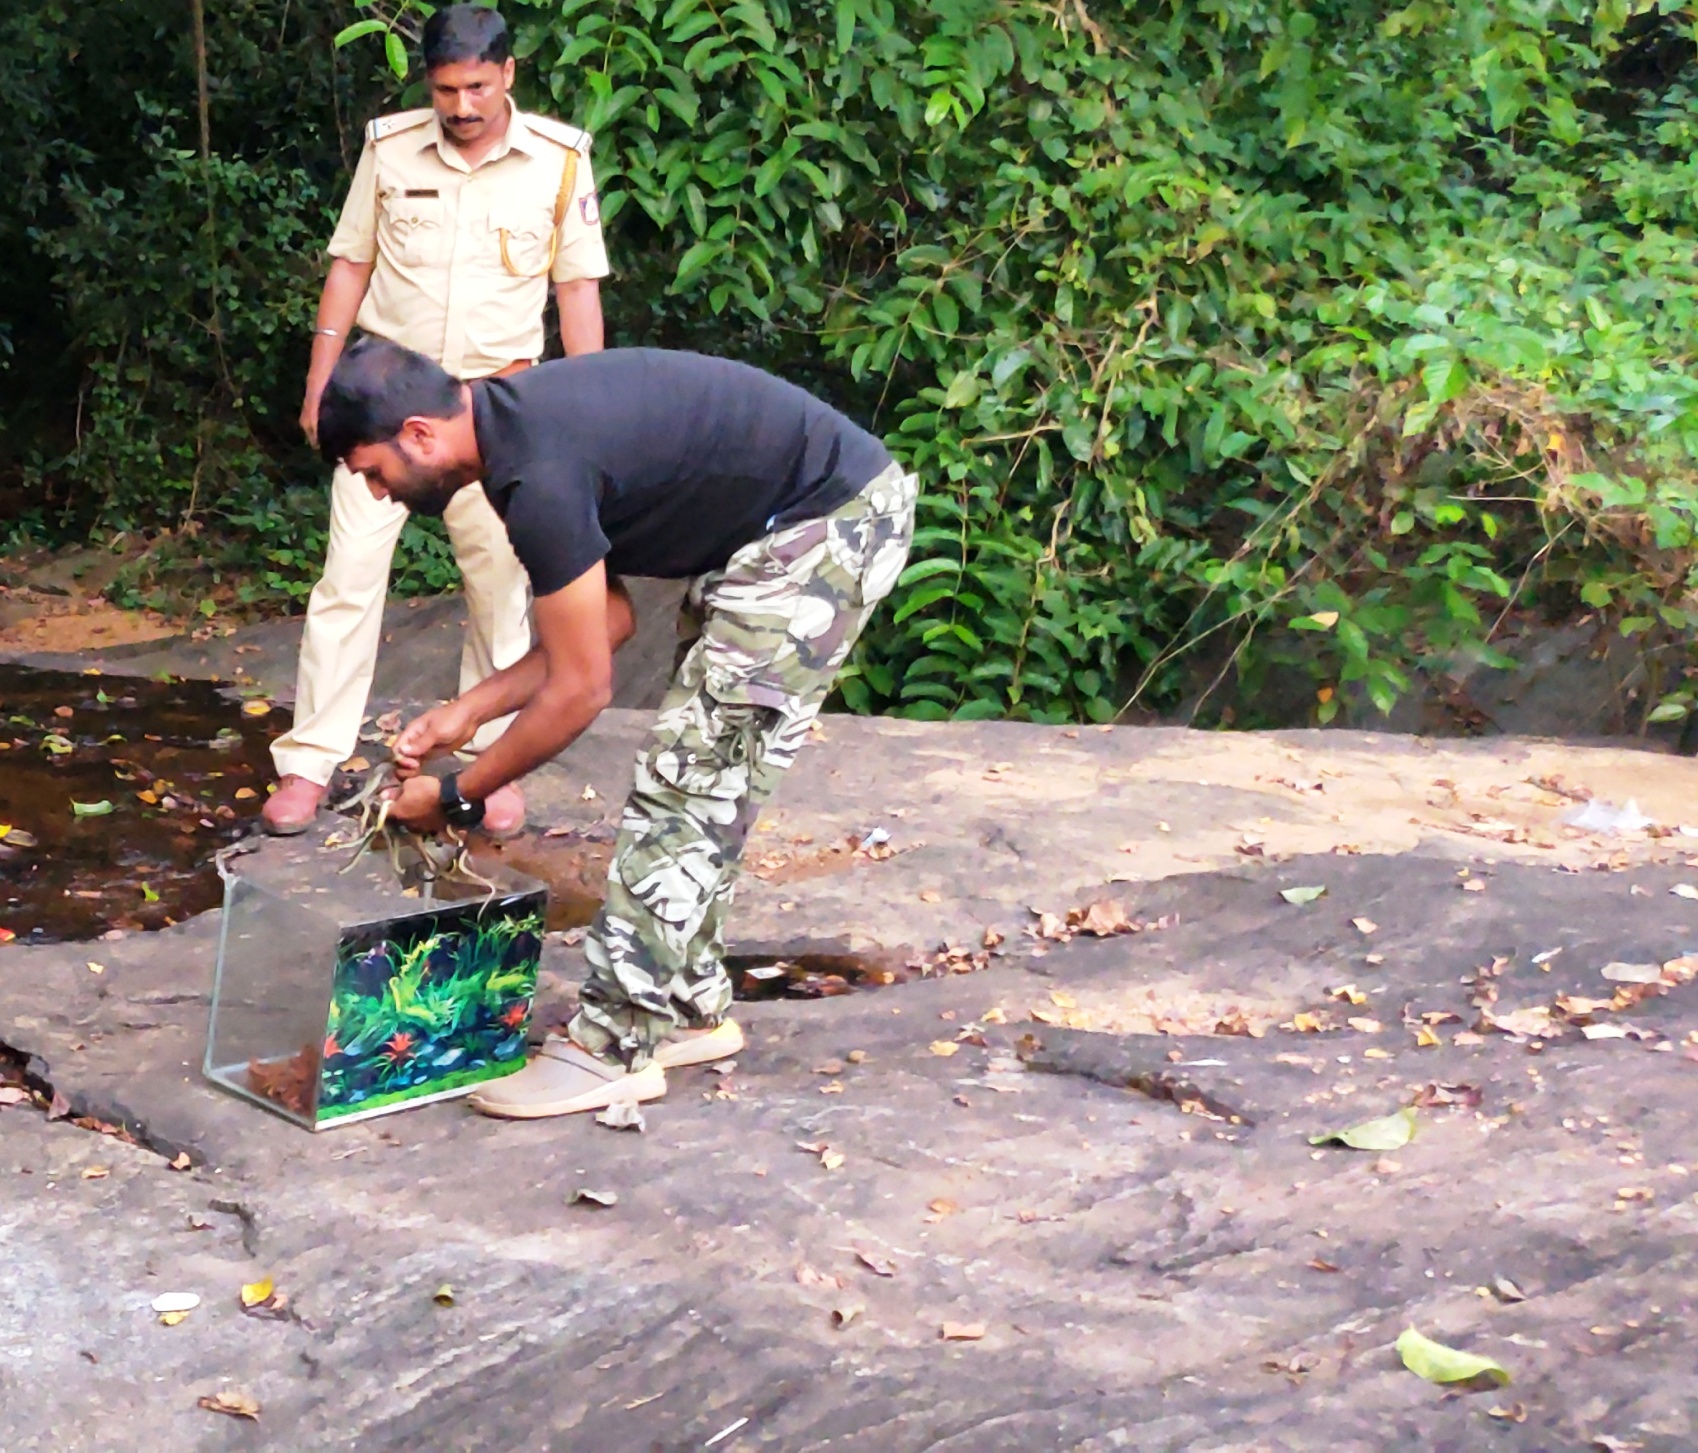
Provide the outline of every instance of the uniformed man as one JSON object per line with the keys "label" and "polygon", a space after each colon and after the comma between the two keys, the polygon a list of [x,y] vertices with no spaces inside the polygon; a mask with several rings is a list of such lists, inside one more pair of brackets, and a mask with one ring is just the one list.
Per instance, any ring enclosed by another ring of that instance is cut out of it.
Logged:
{"label": "uniformed man", "polygon": [[[520,1118],[567,1114],[664,1094],[666,1068],[729,1056],[741,1047],[723,955],[723,926],[747,833],[803,741],[864,622],[898,578],[912,537],[916,482],[871,434],[800,389],[746,365],[685,353],[630,348],[549,363],[512,377],[463,385],[421,355],[369,338],[341,359],[324,396],[319,445],[325,457],[362,473],[372,493],[427,512],[448,509],[480,478],[532,582],[538,648],[459,698],[410,722],[394,744],[404,782],[390,816],[420,828],[475,827],[496,791],[554,756],[588,726],[610,698],[611,653],[633,630],[629,601],[615,585],[618,572],[689,580],[682,621],[687,648],[636,766],[600,913],[584,941],[591,972],[567,1035],[550,1037],[527,1068],[481,1089],[471,1102],[486,1113]],[[460,774],[417,775],[422,759],[455,750],[483,726],[515,712],[509,728]]]}
{"label": "uniformed man", "polygon": [[[598,279],[608,274],[586,133],[547,118],[518,112],[508,98],[515,71],[506,24],[494,9],[463,3],[438,10],[424,26],[422,50],[433,106],[373,120],[329,253],[333,258],[322,294],[300,423],[316,444],[321,395],[354,327],[421,351],[459,379],[511,374],[532,364],[544,351],[543,312],[552,280],[566,354],[598,351],[604,342]],[[302,640],[293,727],[272,746],[280,782],[263,809],[271,832],[295,833],[311,825],[336,766],[354,752],[374,671],[392,554],[408,514],[404,505],[372,496],[355,473],[339,466],[334,473],[328,557],[308,607]],[[464,580],[468,619],[460,666],[461,692],[525,655],[530,645],[527,581],[496,515],[475,485],[459,494],[444,518]],[[500,836],[523,826],[523,797],[512,786],[489,801],[485,829]],[[503,723],[493,722],[467,745],[475,751],[499,735]]]}

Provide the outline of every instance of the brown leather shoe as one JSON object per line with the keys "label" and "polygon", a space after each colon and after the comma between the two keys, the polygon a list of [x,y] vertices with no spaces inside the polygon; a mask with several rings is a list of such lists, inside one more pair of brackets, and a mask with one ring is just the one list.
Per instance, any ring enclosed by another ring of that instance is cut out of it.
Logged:
{"label": "brown leather shoe", "polygon": [[485,800],[485,814],[481,828],[487,835],[498,840],[512,837],[522,831],[525,825],[525,805],[521,790],[514,784],[508,784],[491,793]]}
{"label": "brown leather shoe", "polygon": [[276,789],[266,800],[261,814],[265,830],[272,835],[295,835],[307,831],[315,821],[319,806],[327,791],[326,787],[297,774],[289,774],[282,777]]}

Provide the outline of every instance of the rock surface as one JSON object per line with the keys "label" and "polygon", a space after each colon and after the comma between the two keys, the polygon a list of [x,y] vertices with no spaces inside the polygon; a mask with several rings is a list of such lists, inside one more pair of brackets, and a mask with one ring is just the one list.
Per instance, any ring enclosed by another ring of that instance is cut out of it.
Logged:
{"label": "rock surface", "polygon": [[[1513,740],[1446,744],[1341,732],[1229,736],[1156,729],[914,724],[828,719],[756,833],[730,936],[739,955],[833,954],[927,970],[882,990],[739,1005],[750,1043],[730,1072],[677,1071],[639,1136],[582,1121],[498,1124],[452,1101],[312,1136],[210,1087],[199,1074],[218,915],[106,943],[0,948],[0,1033],[66,1115],[0,1103],[0,1447],[57,1453],[124,1448],[689,1450],[1076,1450],[1689,1449],[1697,1438],[1689,1363],[1698,1203],[1698,994],[1678,960],[1698,947],[1698,903],[1670,890],[1697,881],[1698,765],[1664,756]],[[595,840],[616,813],[645,715],[615,710],[531,785],[532,819]],[[1391,1345],[1408,1325],[1504,1364],[1509,1387],[1450,1394],[1403,1369]],[[1560,823],[1584,796],[1638,801],[1667,835],[1596,836]],[[1412,1143],[1369,1153],[1309,1139],[1418,1104]],[[565,1014],[582,961],[560,938],[548,945],[545,1022]],[[243,1314],[239,1289],[267,1277],[289,1298],[281,1321]],[[203,1299],[179,1325],[163,1326],[149,1303],[169,1290]],[[257,1422],[198,1408],[222,1389],[254,1398]],[[855,848],[883,827],[891,856]]]}

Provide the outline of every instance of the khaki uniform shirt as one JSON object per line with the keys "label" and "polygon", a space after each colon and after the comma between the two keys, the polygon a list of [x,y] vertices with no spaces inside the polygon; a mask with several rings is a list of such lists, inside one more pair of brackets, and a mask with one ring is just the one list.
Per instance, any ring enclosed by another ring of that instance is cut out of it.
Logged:
{"label": "khaki uniform shirt", "polygon": [[[543,314],[550,283],[608,276],[586,131],[512,109],[505,137],[474,169],[444,135],[432,108],[373,120],[329,250],[331,256],[376,265],[357,319],[358,327],[428,355],[457,378],[485,377],[516,361],[537,359],[544,349]],[[579,153],[575,183],[550,266],[553,219],[569,146]]]}

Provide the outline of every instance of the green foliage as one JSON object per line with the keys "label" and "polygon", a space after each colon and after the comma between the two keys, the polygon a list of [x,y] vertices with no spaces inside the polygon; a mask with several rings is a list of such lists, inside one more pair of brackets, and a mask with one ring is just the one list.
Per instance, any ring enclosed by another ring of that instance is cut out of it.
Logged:
{"label": "green foliage", "polygon": [[[229,593],[241,601],[303,600],[322,566],[327,516],[326,471],[306,447],[295,422],[327,237],[345,180],[338,116],[359,91],[333,74],[325,16],[300,33],[281,0],[246,0],[215,19],[212,36],[214,148],[204,163],[192,145],[194,73],[179,5],[141,0],[119,13],[40,0],[0,24],[0,66],[29,124],[0,147],[9,174],[21,179],[11,213],[0,219],[0,253],[11,276],[37,283],[54,305],[14,294],[9,330],[20,351],[6,380],[8,427],[0,456],[0,504],[14,533],[54,542],[137,532],[153,536],[149,548],[129,565],[113,590],[125,604],[203,601],[208,572],[240,581]],[[397,582],[402,589],[440,589],[457,579],[442,531],[434,525],[410,527]],[[308,62],[284,65],[266,55],[291,30]]]}
{"label": "green foliage", "polygon": [[[1245,722],[1293,697],[1320,722],[1388,709],[1422,671],[1496,660],[1505,625],[1595,612],[1645,646],[1663,719],[1688,711],[1698,385],[1693,380],[1698,180],[1693,7],[1678,0],[1521,0],[1377,7],[1337,0],[1221,0],[1112,7],[1083,0],[510,0],[526,102],[591,127],[615,278],[606,291],[612,338],[742,354],[816,388],[880,430],[926,484],[913,562],[841,682],[849,706],[911,715],[1110,720],[1132,702]],[[260,122],[225,133],[242,109],[218,99],[211,225],[173,112],[149,111],[147,176],[65,152],[70,181],[26,155],[14,171],[39,223],[27,256],[74,317],[88,444],[37,452],[29,498],[112,527],[216,509],[264,556],[268,590],[303,590],[317,557],[309,513],[275,507],[283,490],[323,488],[291,444],[305,320],[354,128],[399,73],[390,40],[416,32],[417,0],[285,17],[271,0],[214,16],[215,67]],[[17,95],[60,97],[39,75],[83,65],[55,25],[92,27],[60,2],[32,0],[36,64],[19,67]],[[157,85],[125,58],[143,38],[81,36],[158,108],[184,106],[193,84]],[[285,68],[297,103],[252,38],[300,25]]]}
{"label": "green foliage", "polygon": [[[1463,7],[1420,0],[1403,8],[1233,0],[1115,9],[1022,0],[733,0],[524,0],[517,46],[561,108],[598,133],[597,167],[624,292],[668,295],[654,326],[834,381],[837,397],[877,421],[926,484],[913,562],[842,686],[851,705],[912,715],[1109,719],[1134,698],[1170,705],[1197,650],[1247,688],[1276,668],[1302,666],[1325,691],[1321,720],[1350,704],[1390,708],[1416,664],[1485,659],[1504,612],[1604,607],[1649,631],[1684,631],[1695,494],[1692,12],[1676,4],[1517,0]],[[1336,611],[1325,631],[1289,626]]]}

